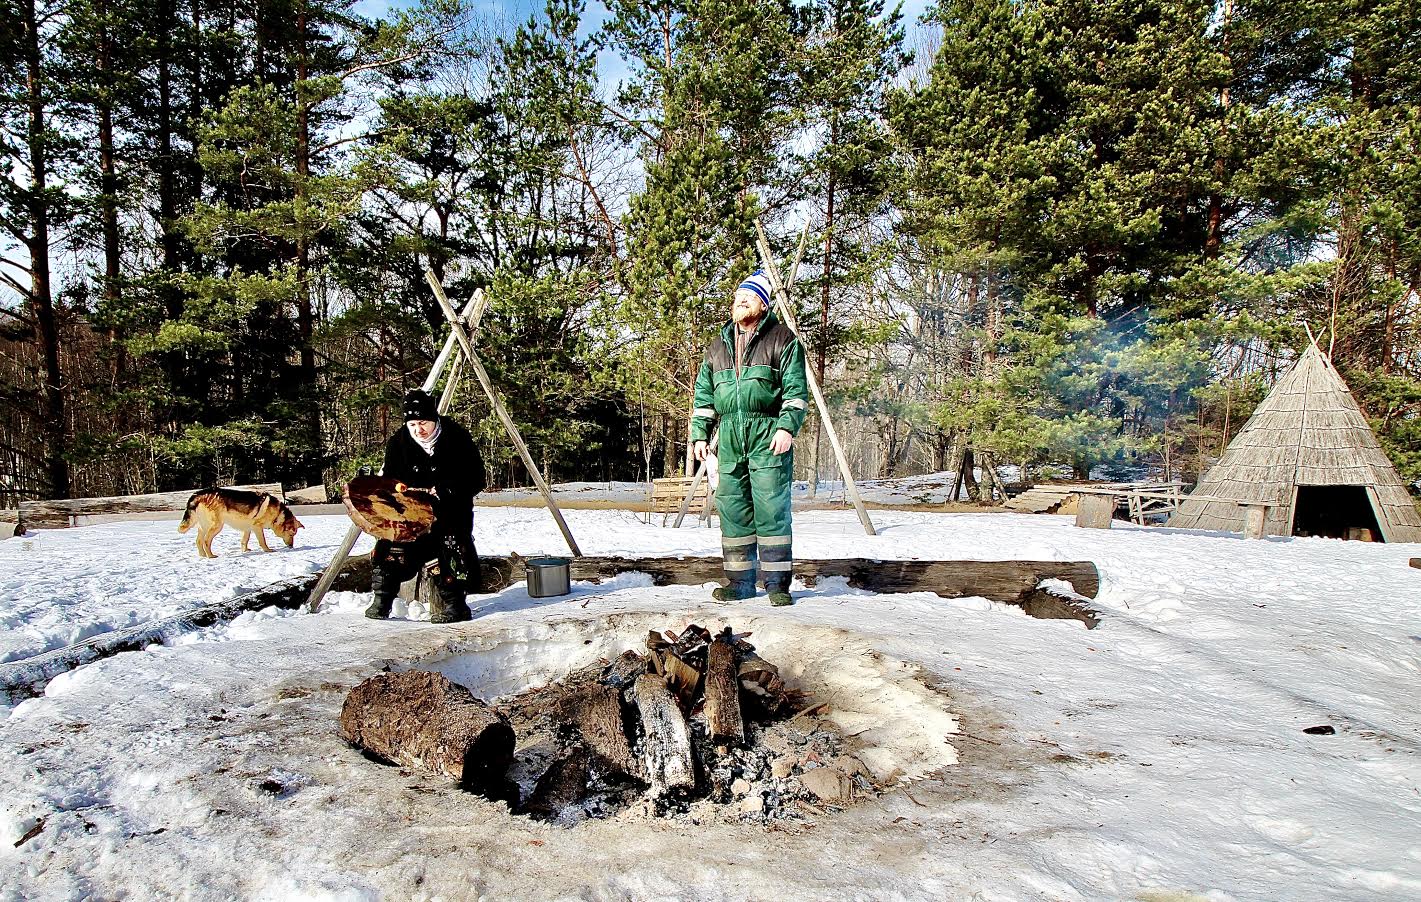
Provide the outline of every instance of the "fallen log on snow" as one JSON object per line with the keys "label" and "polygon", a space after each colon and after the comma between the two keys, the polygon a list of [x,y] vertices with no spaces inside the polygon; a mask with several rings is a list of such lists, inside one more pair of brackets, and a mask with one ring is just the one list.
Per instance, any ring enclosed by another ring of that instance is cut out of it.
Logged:
{"label": "fallen log on snow", "polygon": [[377,674],[350,690],[339,717],[343,736],[355,746],[389,762],[443,774],[470,788],[485,788],[501,780],[512,762],[516,734],[505,717],[441,674],[425,671]]}
{"label": "fallen log on snow", "polygon": [[[191,495],[200,489],[122,496],[30,501],[22,501],[18,506],[18,519],[28,528],[67,528],[77,517],[120,514],[182,511]],[[239,490],[263,492],[283,498],[282,486],[278,483],[228,486]]]}
{"label": "fallen log on snow", "polygon": [[[851,587],[885,593],[932,592],[942,597],[978,597],[1009,604],[1023,604],[1044,580],[1057,579],[1070,582],[1077,594],[1093,599],[1099,591],[1099,573],[1093,563],[1084,561],[1020,561],[873,560],[864,558],[795,560],[794,575],[810,586],[822,578],[843,577]],[[656,585],[681,584],[696,585],[723,579],[722,560],[719,556],[667,558],[582,557],[571,561],[571,579],[597,582],[632,570],[649,574]]]}

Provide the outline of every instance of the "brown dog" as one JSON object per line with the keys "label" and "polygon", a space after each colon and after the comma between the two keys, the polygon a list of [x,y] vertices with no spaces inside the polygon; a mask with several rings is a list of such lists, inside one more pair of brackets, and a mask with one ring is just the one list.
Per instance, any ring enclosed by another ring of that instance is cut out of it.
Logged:
{"label": "brown dog", "polygon": [[212,540],[226,524],[242,530],[242,551],[247,553],[251,533],[255,531],[260,548],[267,553],[273,550],[267,545],[264,529],[270,529],[292,548],[297,530],[304,527],[281,500],[267,493],[221,488],[198,491],[190,497],[178,531],[183,534],[196,522],[198,529],[196,544],[200,557],[216,558],[211,546]]}

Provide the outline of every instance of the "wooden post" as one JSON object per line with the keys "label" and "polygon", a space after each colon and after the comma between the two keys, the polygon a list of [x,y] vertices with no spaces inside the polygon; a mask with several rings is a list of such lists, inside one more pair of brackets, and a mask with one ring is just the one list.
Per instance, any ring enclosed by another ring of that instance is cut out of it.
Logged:
{"label": "wooden post", "polygon": [[[315,613],[349,556],[361,533],[360,528],[352,523],[328,566],[311,592],[307,602],[308,612]],[[457,341],[451,331],[422,386],[426,392],[432,391],[450,358]],[[485,304],[484,292],[480,288],[464,307],[463,314],[473,329],[477,329]],[[447,409],[448,395],[446,391],[446,398],[441,398],[439,410],[442,414]]]}
{"label": "wooden post", "polygon": [[[806,365],[806,378],[816,405],[824,431],[829,440],[842,476],[845,481],[846,493],[855,507],[866,534],[877,535],[876,530],[860,497],[848,462],[830,417],[826,402],[812,368]],[[770,280],[776,296],[776,308],[787,326],[798,336],[797,322],[789,305],[789,299],[774,263],[770,248],[762,224],[756,219],[757,241],[765,273]]]}
{"label": "wooden post", "polygon": [[1080,493],[1078,497],[1078,508],[1074,525],[1084,528],[1110,529],[1116,504],[1115,496],[1110,494]]}
{"label": "wooden post", "polygon": [[1245,504],[1244,537],[1248,539],[1260,539],[1264,538],[1267,509],[1268,505],[1258,504]]}
{"label": "wooden post", "polygon": [[[432,393],[435,386],[457,348],[457,340],[451,331],[422,386],[424,391]],[[468,323],[471,332],[476,332],[486,303],[485,295],[482,289],[478,289],[473,296],[466,304],[462,313]]]}
{"label": "wooden post", "polygon": [[[691,486],[682,502],[681,507],[673,524],[673,528],[680,528],[688,512],[690,503],[699,487],[701,480],[707,477],[707,471],[708,461],[702,460],[699,465]],[[800,243],[791,267],[786,285],[787,289],[793,286],[807,243],[809,228],[807,224],[801,236]],[[718,426],[708,442],[708,447],[714,450],[716,446],[718,431]]]}
{"label": "wooden post", "polygon": [[503,404],[488,375],[477,356],[458,314],[445,296],[442,288],[432,270],[426,268],[425,275],[464,353],[465,361],[475,374],[495,414],[501,422],[543,496],[550,511],[573,555],[580,558],[581,552],[554,499],[551,491],[526,446],[516,426]]}

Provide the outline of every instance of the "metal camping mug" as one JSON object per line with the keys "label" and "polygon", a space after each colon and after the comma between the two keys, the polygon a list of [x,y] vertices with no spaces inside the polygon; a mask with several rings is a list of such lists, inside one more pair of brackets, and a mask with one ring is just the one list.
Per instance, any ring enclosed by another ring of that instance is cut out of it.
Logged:
{"label": "metal camping mug", "polygon": [[525,570],[528,594],[532,597],[539,598],[566,595],[570,593],[570,559],[557,557],[539,557],[525,560]]}

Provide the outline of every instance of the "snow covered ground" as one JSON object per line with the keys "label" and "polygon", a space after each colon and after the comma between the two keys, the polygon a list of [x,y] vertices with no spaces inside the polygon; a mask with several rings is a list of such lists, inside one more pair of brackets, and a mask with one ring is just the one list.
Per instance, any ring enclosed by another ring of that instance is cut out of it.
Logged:
{"label": "snow covered ground", "polygon": [[[746,899],[1413,899],[1421,896],[1421,571],[1406,566],[1421,548],[1307,539],[1249,541],[1230,535],[1116,525],[1110,532],[1078,530],[1067,517],[875,511],[880,536],[864,537],[851,510],[796,514],[796,552],[803,557],[1091,559],[1101,568],[1100,628],[1036,619],[986,600],[864,593],[833,582],[802,592],[796,607],[712,603],[704,587],[654,587],[635,574],[558,599],[531,599],[521,585],[471,600],[476,620],[454,627],[360,617],[366,598],[338,592],[318,616],[272,610],[74,670],[0,716],[0,899]],[[866,739],[916,780],[879,798],[786,831],[746,824],[620,819],[565,829],[528,821],[431,778],[370,763],[340,741],[335,720],[347,689],[385,666],[425,665],[459,673],[484,697],[516,691],[642,641],[649,627],[679,627],[690,621],[750,629],[767,657],[789,667],[843,717],[868,724]],[[347,525],[343,517],[311,517],[294,550],[241,555],[229,530],[214,543],[220,558],[203,562],[170,522],[128,522],[49,532],[0,542],[3,658],[14,661],[100,631],[215,600],[324,565]],[[648,527],[632,512],[576,510],[566,516],[587,554],[717,553],[716,530]],[[536,508],[480,509],[475,531],[482,553],[563,551],[551,518]],[[1326,723],[1335,735],[1303,733]]]}

